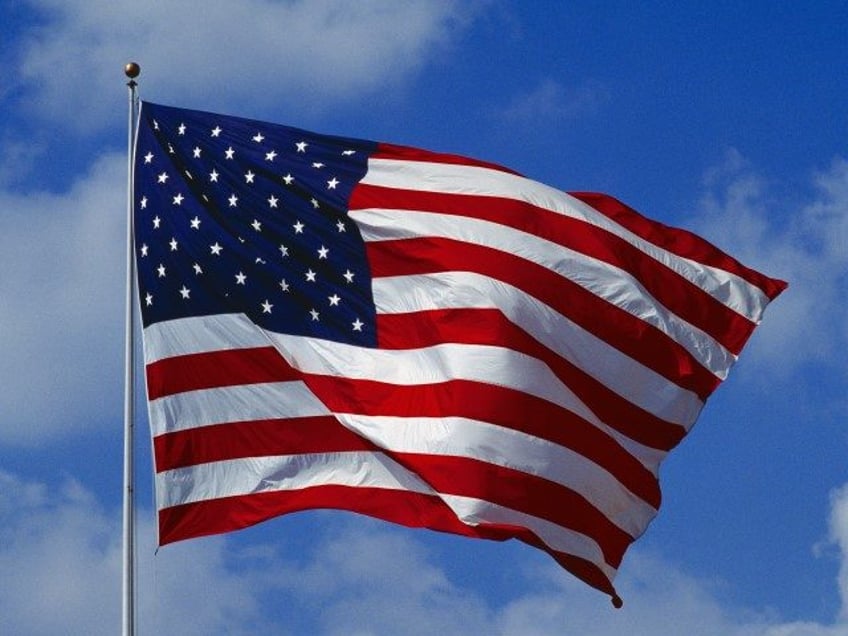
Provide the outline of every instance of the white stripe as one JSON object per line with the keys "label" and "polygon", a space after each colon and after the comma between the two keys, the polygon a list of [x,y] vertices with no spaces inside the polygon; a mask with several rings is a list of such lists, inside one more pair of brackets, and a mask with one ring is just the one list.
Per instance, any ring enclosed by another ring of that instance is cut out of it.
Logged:
{"label": "white stripe", "polygon": [[352,431],[383,449],[392,452],[469,458],[544,478],[577,492],[599,510],[613,523],[632,536],[640,536],[658,511],[630,491],[610,473],[584,456],[558,444],[518,431],[480,421],[459,417],[382,417],[339,414],[338,419]]}
{"label": "white stripe", "polygon": [[464,524],[474,526],[490,523],[526,527],[555,550],[580,557],[596,564],[612,579],[616,570],[605,564],[602,551],[596,542],[591,538],[543,519],[478,499],[454,495],[440,495],[412,473],[383,454],[358,451],[354,452],[251,458],[206,463],[172,470],[155,475],[155,486],[159,510],[182,504],[264,492],[295,491],[313,486],[332,485],[381,488],[439,496]]}
{"label": "white stripe", "polygon": [[615,577],[617,570],[605,562],[605,558],[597,542],[587,536],[544,519],[479,499],[454,495],[441,495],[441,499],[450,507],[461,521],[472,526],[484,524],[499,524],[522,527],[529,529],[553,550],[582,558],[593,563],[612,581]]}
{"label": "white stripe", "polygon": [[[528,355],[501,347],[447,343],[425,348],[402,350],[385,350],[365,348],[322,339],[266,332],[267,342],[272,343],[291,366],[306,373],[410,386],[437,383],[458,379],[505,387],[531,394],[567,409],[597,427],[603,427],[602,423],[586,405],[566,386],[562,383],[544,363]],[[170,327],[174,333],[191,332],[185,337],[174,337],[160,352],[173,356],[221,349],[221,338],[226,338],[220,329],[206,332],[192,324],[192,318],[178,320]],[[185,413],[192,423],[188,427],[199,425],[214,417],[215,409],[235,408],[226,404],[219,404],[206,397],[196,408],[203,409],[197,414]],[[217,326],[221,328],[229,318],[237,325],[247,319],[237,315],[220,315]],[[246,385],[245,391],[286,383],[272,383],[268,385]],[[227,395],[227,389],[213,389],[207,395]],[[151,416],[158,421],[170,421],[158,413]],[[255,398],[237,401],[251,407]],[[168,399],[160,398],[162,402],[169,405]]]}
{"label": "white stripe", "polygon": [[143,337],[145,365],[169,357],[218,350],[230,350],[266,346],[271,346],[263,331],[259,328],[242,313],[236,314],[218,314],[177,319],[155,323],[144,328]]}
{"label": "white stripe", "polygon": [[459,272],[442,273],[375,279],[373,287],[374,299],[379,313],[386,314],[457,308],[495,308],[550,349],[632,403],[665,420],[690,428],[703,407],[703,403],[696,394],[678,386],[663,376],[629,357],[538,300],[505,283],[475,273]]}
{"label": "white stripe", "polygon": [[[546,477],[582,494],[630,534],[639,534],[655,513],[654,509],[628,491],[606,471],[581,455],[545,440],[490,424],[457,417],[420,418],[373,417],[346,414],[337,416],[350,429],[381,447],[399,452],[452,455],[470,457]],[[149,402],[152,435],[222,423],[329,414],[325,406],[300,381],[235,386],[184,392]],[[506,454],[497,449],[510,449]]]}
{"label": "white stripe", "polygon": [[296,417],[327,415],[329,411],[301,381],[259,383],[189,391],[163,397],[149,401],[149,409],[151,432],[154,437],[166,433],[222,423]]}
{"label": "white stripe", "polygon": [[334,485],[357,487],[374,487],[409,491],[434,495],[433,489],[415,475],[382,453],[356,451],[255,457],[211,462],[173,469],[156,475],[156,487],[157,503],[160,510],[182,504],[264,492],[293,491],[313,486]]}
{"label": "white stripe", "polygon": [[[576,363],[586,366],[590,374],[602,373],[594,376],[620,389],[623,396],[668,421],[691,425],[703,405],[696,397],[632,362],[625,356],[616,357],[613,348],[593,347],[596,343],[576,338],[582,333],[576,330],[573,345],[570,338],[563,341]],[[391,370],[404,362],[374,360],[371,356],[379,356],[381,352],[315,339],[304,339],[298,343],[295,337],[288,337],[289,344],[278,349],[290,365],[295,363],[288,351],[293,346],[301,352],[314,345],[330,354],[325,362],[317,353],[306,369],[343,377],[348,370],[352,376],[381,381],[392,381]],[[145,344],[157,338],[160,325],[166,325],[175,337],[159,343],[159,355],[174,356],[215,351],[228,348],[227,325],[232,323],[236,331],[249,320],[240,313],[216,316],[215,329],[205,331],[202,327],[210,323],[208,319],[189,318],[152,325],[145,330]],[[536,360],[536,368],[554,383],[551,394],[540,396],[573,411],[615,439],[653,473],[666,453],[634,442],[602,422],[558,380],[546,366]],[[546,328],[552,335],[545,338],[560,337],[560,324],[553,320]],[[532,390],[536,388],[532,378],[526,375],[528,371],[517,371],[515,375],[522,377]],[[482,360],[476,370],[478,375],[488,370],[488,361]],[[457,353],[454,357],[463,358],[463,345],[453,345]],[[406,363],[416,365],[414,371],[422,371],[419,365],[430,363],[413,360]],[[425,377],[422,382],[444,381],[445,377]],[[456,282],[473,286],[478,282],[465,278]],[[151,419],[159,422],[166,421],[151,411]],[[453,279],[449,276],[440,282],[450,285]],[[384,356],[408,353],[387,351]],[[450,295],[436,302],[451,302]],[[568,396],[573,396],[574,404],[568,405]],[[287,342],[287,336],[278,336],[282,343]],[[233,421],[247,418],[231,415]],[[427,303],[423,293],[418,300]],[[484,377],[482,381],[492,381],[491,377]],[[579,404],[583,413],[574,409]],[[535,360],[523,355],[520,359]],[[497,352],[508,350],[490,348]],[[509,387],[506,382],[495,383]],[[664,399],[669,405],[663,408]],[[545,316],[534,311],[535,316]],[[421,350],[412,350],[412,355]]]}
{"label": "white stripe", "polygon": [[401,350],[372,349],[309,337],[268,333],[277,348],[291,366],[306,373],[408,386],[438,383],[454,380],[463,380],[505,387],[539,397],[564,408],[597,426],[601,423],[591,410],[540,361],[530,356],[503,347],[446,343],[424,348]]}
{"label": "white stripe", "polygon": [[379,241],[393,239],[443,237],[480,245],[518,256],[525,260],[542,266],[577,284],[596,296],[660,330],[690,353],[699,363],[720,379],[724,379],[737,358],[708,334],[667,309],[644,288],[641,283],[628,272],[602,261],[526,232],[484,220],[423,212],[369,209],[350,213],[366,241]]}
{"label": "white stripe", "polygon": [[756,323],[760,322],[764,310],[769,301],[764,292],[737,275],[718,268],[680,257],[645,240],[616,223],[587,204],[559,190],[523,177],[484,167],[372,158],[362,184],[411,190],[499,197],[521,201],[578,219],[604,229],[626,241],[651,257],[669,267],[694,284],[702,288],[728,307]]}

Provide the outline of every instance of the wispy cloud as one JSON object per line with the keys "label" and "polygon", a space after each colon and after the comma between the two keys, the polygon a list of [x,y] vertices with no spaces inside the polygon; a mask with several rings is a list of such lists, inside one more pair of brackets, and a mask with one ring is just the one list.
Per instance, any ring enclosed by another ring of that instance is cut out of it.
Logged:
{"label": "wispy cloud", "polygon": [[844,351],[848,343],[848,330],[845,325],[845,298],[848,293],[848,188],[848,161],[839,157],[811,177],[812,195],[804,202],[786,202],[774,194],[768,181],[735,150],[730,150],[722,163],[709,171],[705,180],[706,190],[694,222],[696,229],[747,264],[788,281],[791,287],[775,302],[776,308],[758,331],[750,346],[758,351],[748,356],[751,364],[756,364],[771,377],[798,372],[805,363],[825,364],[843,373],[848,372]]}
{"label": "wispy cloud", "polygon": [[[0,470],[0,631],[7,634],[81,634],[109,636],[119,631],[121,606],[121,555],[119,511],[104,509],[87,489],[71,478],[48,486]],[[143,634],[178,634],[182,635],[286,633],[264,616],[255,579],[262,571],[241,572],[227,567],[224,554],[225,542],[220,539],[198,541],[171,552],[164,558],[154,556],[151,511],[140,511],[138,529],[138,611]]]}
{"label": "wispy cloud", "polygon": [[[151,511],[141,511],[139,529],[139,633],[177,633],[187,636],[215,633],[310,633],[324,635],[456,634],[487,633],[502,636],[558,636],[565,634],[596,636],[683,634],[698,636],[845,636],[848,541],[848,485],[833,493],[830,515],[831,540],[838,549],[842,566],[838,583],[843,596],[843,613],[830,624],[786,621],[764,609],[732,606],[718,599],[712,583],[699,580],[656,556],[632,551],[617,583],[626,605],[614,611],[606,597],[578,582],[552,563],[515,582],[516,590],[526,590],[499,604],[484,601],[475,591],[453,583],[432,554],[409,532],[393,532],[390,526],[365,520],[337,526],[337,530],[316,537],[310,554],[282,557],[276,547],[258,545],[241,554],[226,536],[174,544],[154,556]],[[120,604],[120,573],[119,512],[102,508],[94,496],[73,479],[50,485],[0,471],[0,625],[5,632],[19,634],[59,633],[112,634],[118,629]]]}
{"label": "wispy cloud", "polygon": [[411,1],[399,3],[364,0],[352,3],[323,0],[276,2],[269,0],[209,0],[200,9],[196,3],[184,0],[162,3],[103,0],[30,0],[42,11],[43,21],[30,29],[20,56],[21,86],[31,109],[76,129],[95,130],[114,113],[122,112],[122,64],[131,59],[139,61],[159,102],[178,97],[181,102],[201,101],[210,108],[222,108],[249,100],[257,114],[270,105],[300,113],[386,91],[434,59],[473,18],[480,3]]}
{"label": "wispy cloud", "polygon": [[517,95],[506,105],[494,112],[498,118],[523,125],[537,124],[541,121],[548,123],[572,119],[591,114],[600,108],[609,100],[610,90],[603,84],[596,82],[589,82],[576,87],[567,87],[552,79],[545,79],[530,91]]}
{"label": "wispy cloud", "polygon": [[0,403],[0,444],[35,445],[46,439],[78,434],[120,419],[122,361],[124,250],[126,195],[120,186],[126,179],[126,159],[116,155],[108,155],[93,164],[88,173],[63,194],[38,191],[21,194],[0,191],[0,207],[5,223],[0,238],[0,382],[3,388]]}

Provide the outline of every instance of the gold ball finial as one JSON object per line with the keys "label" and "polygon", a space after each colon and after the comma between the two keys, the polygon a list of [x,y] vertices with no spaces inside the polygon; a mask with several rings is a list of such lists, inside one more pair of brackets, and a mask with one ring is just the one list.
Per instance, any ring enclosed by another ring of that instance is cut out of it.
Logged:
{"label": "gold ball finial", "polygon": [[133,79],[137,77],[140,73],[140,65],[134,62],[130,62],[125,65],[124,70],[125,74],[128,78]]}

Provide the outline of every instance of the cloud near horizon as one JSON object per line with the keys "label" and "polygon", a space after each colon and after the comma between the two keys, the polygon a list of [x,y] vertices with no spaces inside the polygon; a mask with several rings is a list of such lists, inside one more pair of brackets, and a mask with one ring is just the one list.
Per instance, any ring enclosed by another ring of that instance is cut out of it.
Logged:
{"label": "cloud near horizon", "polygon": [[[838,548],[841,567],[838,583],[843,608],[832,624],[784,621],[769,610],[722,605],[710,581],[701,581],[654,555],[645,554],[637,547],[629,553],[617,583],[626,605],[619,611],[610,608],[608,598],[590,589],[553,564],[525,573],[526,580],[516,580],[514,597],[494,605],[454,582],[437,563],[438,559],[417,537],[420,533],[353,516],[321,533],[308,554],[284,555],[277,545],[258,545],[240,553],[225,536],[181,542],[154,554],[152,511],[140,509],[138,529],[138,602],[140,634],[173,633],[189,636],[216,633],[311,633],[324,636],[361,635],[489,633],[500,636],[619,636],[654,636],[660,633],[685,633],[690,636],[845,636],[848,583],[848,484],[833,492],[830,513],[831,543]],[[120,510],[106,510],[85,487],[70,477],[49,485],[0,470],[0,629],[20,635],[47,633],[84,633],[93,636],[114,634],[120,621]],[[268,622],[267,604],[279,607],[277,623]]]}

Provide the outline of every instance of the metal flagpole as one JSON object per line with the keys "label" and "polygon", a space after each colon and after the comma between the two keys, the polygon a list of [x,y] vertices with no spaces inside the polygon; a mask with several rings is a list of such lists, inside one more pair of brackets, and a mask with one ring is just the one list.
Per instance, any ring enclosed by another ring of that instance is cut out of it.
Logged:
{"label": "metal flagpole", "polygon": [[140,72],[139,64],[132,62],[125,65],[125,75],[130,79],[127,83],[129,100],[127,208],[126,295],[124,406],[124,463],[123,486],[123,556],[122,579],[122,636],[135,636],[134,584],[135,580],[135,520],[134,497],[134,461],[133,457],[134,433],[134,291],[135,273],[133,216],[134,190],[133,186],[134,146],[137,112],[136,78]]}

